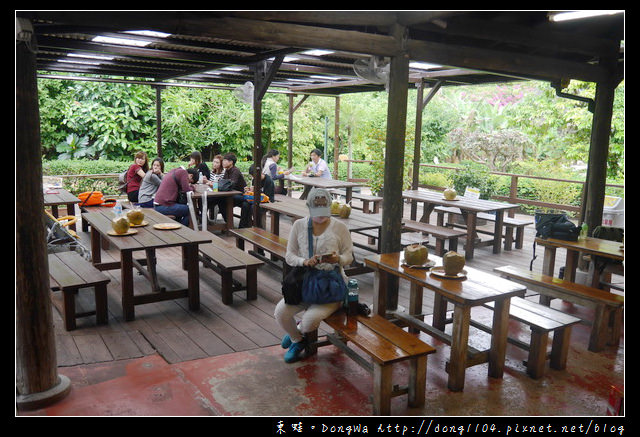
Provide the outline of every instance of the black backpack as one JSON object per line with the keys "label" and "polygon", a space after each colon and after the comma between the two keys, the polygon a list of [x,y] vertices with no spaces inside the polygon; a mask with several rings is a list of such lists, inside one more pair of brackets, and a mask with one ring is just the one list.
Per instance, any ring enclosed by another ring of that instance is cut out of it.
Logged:
{"label": "black backpack", "polygon": [[[569,241],[577,241],[580,233],[580,228],[571,222],[564,213],[540,213],[536,212],[534,218],[535,222],[536,236],[544,239],[551,238]],[[530,263],[530,270],[532,270],[533,263],[537,256],[535,253],[536,245],[534,240],[533,247],[533,257]]]}
{"label": "black backpack", "polygon": [[569,241],[577,241],[580,231],[578,227],[570,221],[564,213],[560,214],[546,213],[535,213],[535,220],[536,236],[544,239],[551,238]]}

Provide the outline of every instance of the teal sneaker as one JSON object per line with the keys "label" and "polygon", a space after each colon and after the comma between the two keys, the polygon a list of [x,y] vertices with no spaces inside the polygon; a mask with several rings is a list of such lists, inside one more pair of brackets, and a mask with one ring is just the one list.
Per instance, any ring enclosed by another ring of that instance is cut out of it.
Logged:
{"label": "teal sneaker", "polygon": [[291,346],[292,342],[292,341],[289,335],[287,334],[285,334],[281,342],[281,346],[283,349],[287,349]]}
{"label": "teal sneaker", "polygon": [[284,361],[287,363],[292,363],[298,361],[300,358],[300,354],[304,351],[305,347],[305,340],[298,342],[293,342],[284,356]]}

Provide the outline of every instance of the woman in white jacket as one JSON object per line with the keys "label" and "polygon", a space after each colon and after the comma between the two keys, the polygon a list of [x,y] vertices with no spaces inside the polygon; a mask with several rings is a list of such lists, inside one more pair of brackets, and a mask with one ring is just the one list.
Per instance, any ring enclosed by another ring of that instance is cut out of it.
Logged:
{"label": "woman in white jacket", "polygon": [[[325,270],[333,270],[337,265],[346,284],[348,280],[343,267],[350,264],[353,260],[353,246],[349,230],[345,224],[331,217],[330,210],[332,198],[326,189],[313,188],[309,194],[307,201],[309,216],[296,221],[293,225],[289,236],[285,261],[290,267],[305,266]],[[303,302],[298,305],[286,304],[283,298],[275,307],[275,318],[287,334],[283,337],[281,345],[288,350],[285,354],[285,362],[293,362],[298,360],[305,347],[305,334],[316,330],[323,320],[341,307],[342,301],[320,304],[308,304]],[[310,218],[312,225],[312,241],[313,255],[309,258],[309,244],[308,225]],[[304,310],[300,323],[296,324],[294,316]]]}

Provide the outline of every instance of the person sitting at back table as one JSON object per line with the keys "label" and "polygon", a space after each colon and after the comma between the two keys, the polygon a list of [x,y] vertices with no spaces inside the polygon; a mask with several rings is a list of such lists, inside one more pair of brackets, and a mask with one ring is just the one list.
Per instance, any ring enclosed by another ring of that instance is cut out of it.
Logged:
{"label": "person sitting at back table", "polygon": [[[281,171],[277,164],[280,158],[280,151],[272,149],[262,158],[262,174],[270,177],[272,183],[273,183],[275,192],[281,194],[287,194],[286,189],[279,184],[276,186],[275,182],[284,179],[284,176],[290,174],[289,170]],[[263,184],[265,180],[263,176]]]}
{"label": "person sitting at back table", "polygon": [[[261,178],[261,189],[262,193],[269,197],[270,202],[275,202],[275,186],[273,181],[269,174],[262,172],[260,176]],[[249,168],[249,175],[253,178],[255,170],[255,164],[251,164]],[[253,191],[253,183],[244,190],[246,191]]]}
{"label": "person sitting at back table", "polygon": [[153,201],[154,197],[161,183],[164,171],[164,162],[161,158],[157,157],[152,162],[151,169],[145,174],[140,187],[138,197],[138,206],[146,208],[154,208]]}
{"label": "person sitting at back table", "polygon": [[[245,201],[243,194],[247,185],[241,170],[235,166],[237,159],[234,153],[228,153],[223,156],[222,163],[224,170],[224,175],[222,180],[231,180],[230,191],[240,191],[241,194],[237,194],[233,196],[233,200],[234,206],[241,206],[241,217],[239,225],[240,228],[246,227],[250,227],[251,219],[251,208],[249,203]],[[218,198],[215,202],[218,206],[221,213],[225,221],[233,220],[233,217],[226,218],[225,198]]]}
{"label": "person sitting at back table", "polygon": [[219,181],[224,175],[225,170],[222,165],[223,156],[218,154],[213,158],[212,162],[212,166],[210,174],[208,185],[212,187],[213,183]]}
{"label": "person sitting at back table", "polygon": [[178,187],[184,192],[194,191],[193,184],[197,181],[198,173],[194,167],[187,170],[179,166],[167,173],[163,178],[154,199],[154,209],[164,215],[171,215],[175,217],[175,220],[186,226],[189,226],[189,209],[187,204],[177,203],[178,193]]}
{"label": "person sitting at back table", "polygon": [[310,156],[311,161],[304,172],[301,174],[304,176],[320,177],[328,179],[332,179],[332,177],[328,165],[325,160],[321,158],[322,154],[322,151],[316,148],[311,151]]}
{"label": "person sitting at back table", "polygon": [[[210,170],[204,161],[203,161],[201,153],[198,151],[191,152],[190,159],[188,164],[188,168],[193,167],[202,174],[204,178],[203,182],[209,181],[211,176],[210,174]],[[198,176],[196,176],[196,184],[198,181]]]}

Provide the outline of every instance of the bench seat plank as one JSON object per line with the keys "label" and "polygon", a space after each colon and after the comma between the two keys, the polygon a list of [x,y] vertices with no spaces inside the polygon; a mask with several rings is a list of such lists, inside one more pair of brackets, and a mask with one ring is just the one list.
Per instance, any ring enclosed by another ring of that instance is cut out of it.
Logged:
{"label": "bench seat plank", "polygon": [[532,290],[553,298],[558,298],[591,308],[595,310],[589,342],[589,350],[595,352],[603,350],[606,344],[618,345],[622,329],[624,298],[623,296],[585,285],[572,282],[542,274],[511,266],[504,266],[493,269],[502,276],[513,281],[522,283]]}
{"label": "bench seat plank", "polygon": [[539,285],[575,297],[589,306],[589,301],[596,302],[602,302],[617,307],[622,307],[624,304],[624,297],[613,293],[581,284],[568,281],[558,278],[510,266],[504,266],[493,269],[497,272],[514,280],[518,280],[533,285]]}
{"label": "bench seat plank", "polygon": [[[351,197],[358,199],[362,201],[363,205],[362,209],[364,213],[379,213],[380,209],[380,205],[384,199],[379,196],[370,195],[354,192],[353,191]],[[346,191],[339,189],[333,189],[329,191],[334,194],[342,196],[346,198]],[[371,203],[374,205],[372,210],[369,205]]]}
{"label": "bench seat plank", "polygon": [[233,270],[245,268],[254,265],[258,266],[264,263],[244,251],[240,250],[232,244],[221,238],[207,231],[199,231],[200,234],[206,234],[206,237],[212,239],[211,243],[200,244],[199,248],[201,252],[225,268]]}
{"label": "bench seat plank", "polygon": [[248,241],[269,252],[282,258],[284,258],[286,254],[287,240],[281,237],[263,229],[257,227],[233,229],[229,232],[236,236],[238,246],[244,241]]}
{"label": "bench seat plank", "polygon": [[407,230],[415,231],[429,234],[436,239],[435,251],[437,256],[442,256],[445,251],[445,241],[449,241],[449,251],[456,251],[459,237],[462,237],[466,235],[466,231],[461,230],[412,220],[403,220],[403,228]]}

